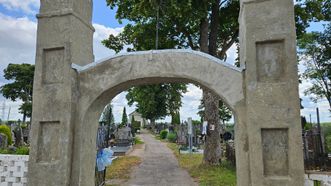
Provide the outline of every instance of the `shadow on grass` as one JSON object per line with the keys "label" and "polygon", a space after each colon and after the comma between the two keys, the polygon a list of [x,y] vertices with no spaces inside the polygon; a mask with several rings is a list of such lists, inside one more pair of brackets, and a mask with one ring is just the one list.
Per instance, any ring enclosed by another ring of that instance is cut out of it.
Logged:
{"label": "shadow on grass", "polygon": [[219,186],[236,186],[236,173],[235,168],[225,161],[223,161],[221,165],[215,166],[207,165],[203,164],[203,154],[179,154],[178,148],[179,148],[177,144],[173,143],[167,143],[168,147],[173,151],[178,160],[180,167],[186,169],[193,178],[202,186],[216,185]]}

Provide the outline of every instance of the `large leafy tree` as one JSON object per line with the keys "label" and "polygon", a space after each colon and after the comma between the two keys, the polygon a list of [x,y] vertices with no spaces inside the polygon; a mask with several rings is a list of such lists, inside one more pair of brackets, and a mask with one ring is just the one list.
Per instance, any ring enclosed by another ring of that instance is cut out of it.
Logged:
{"label": "large leafy tree", "polygon": [[[229,121],[230,120],[232,116],[232,111],[223,103],[225,102],[219,101],[219,118],[223,123],[224,125],[225,121]],[[197,114],[202,118],[200,119],[204,120],[205,114],[205,110],[204,110],[205,108],[203,100],[201,100],[201,102],[198,109],[199,109],[198,113]]]}
{"label": "large leafy tree", "polygon": [[143,117],[150,120],[153,128],[155,124],[155,120],[163,118],[168,115],[170,115],[174,118],[182,103],[181,101],[182,93],[186,92],[186,86],[182,84],[178,83],[162,83],[164,84],[152,85],[147,85],[137,86],[132,88],[128,90],[128,93],[126,97],[130,106],[136,103],[137,108],[137,112],[141,113]]}
{"label": "large leafy tree", "polygon": [[[130,50],[144,50],[155,49],[156,40],[158,40],[157,49],[170,48],[190,48],[196,50],[200,49],[202,51],[218,57],[222,59],[226,59],[226,52],[237,40],[239,27],[237,22],[239,11],[239,1],[231,0],[221,2],[219,1],[194,0],[181,2],[173,0],[169,1],[140,1],[134,2],[126,0],[122,1],[111,0],[107,0],[108,5],[112,8],[118,6],[117,16],[118,20],[127,19],[135,23],[130,24],[125,27],[123,32],[116,37],[111,35],[108,40],[102,42],[108,47],[118,51],[122,49],[124,45],[131,45]],[[206,105],[206,118],[209,124],[216,125],[215,130],[208,133],[205,151],[205,162],[211,164],[218,164],[220,159],[221,149],[219,140],[220,132],[218,111],[219,97],[204,89],[204,98]],[[155,36],[158,32],[158,37]]]}
{"label": "large leafy tree", "polygon": [[296,29],[297,37],[300,38],[304,36],[306,32],[306,29],[310,26],[311,22],[327,21],[331,21],[331,1],[327,0],[296,0],[295,7],[295,15]]}
{"label": "large leafy tree", "polygon": [[330,111],[331,113],[331,23],[325,27],[327,28],[322,32],[314,32],[306,34],[299,40],[300,54],[300,59],[304,64],[306,68],[303,74],[303,77],[309,80],[313,84],[304,92],[307,94],[311,94],[315,96],[311,98],[315,101],[322,98],[326,98],[329,104]]}
{"label": "large leafy tree", "polygon": [[[238,42],[238,36],[239,26],[238,22],[239,10],[239,0],[197,0],[183,1],[171,0],[167,1],[157,0],[143,0],[139,1],[121,0],[106,0],[109,7],[112,8],[117,7],[118,9],[116,16],[120,21],[124,19],[131,21],[133,23],[125,26],[124,31],[116,37],[111,34],[107,40],[103,41],[104,45],[117,51],[122,50],[124,45],[130,45],[129,51],[170,48],[189,48],[210,54],[221,59],[227,59],[226,51],[234,44]],[[214,131],[209,131],[206,142],[204,154],[204,162],[210,164],[218,164],[220,159],[221,151],[219,140],[220,133],[219,120],[219,97],[204,89],[203,92],[203,98],[205,105],[205,118],[208,122],[208,124],[216,126]],[[297,28],[297,34],[299,37],[304,34],[306,29],[311,21],[316,21],[328,18],[330,8],[330,4],[328,0],[297,0],[295,7]]]}
{"label": "large leafy tree", "polygon": [[5,79],[9,80],[10,82],[0,87],[0,91],[3,95],[4,97],[13,101],[21,100],[23,102],[19,109],[21,111],[19,112],[23,114],[23,122],[25,122],[26,118],[27,117],[31,117],[32,111],[32,99],[33,87],[34,69],[35,69],[34,65],[28,64],[9,64],[7,68],[4,71],[4,75]]}
{"label": "large leafy tree", "polygon": [[176,111],[172,117],[171,124],[176,124],[174,125],[178,124],[177,125],[181,124],[180,115],[179,111],[177,111],[177,113]]}
{"label": "large leafy tree", "polygon": [[155,120],[165,117],[167,114],[165,87],[161,84],[157,85],[147,85],[137,86],[132,88],[128,90],[128,95],[127,93],[126,97],[130,106],[136,103],[137,111],[141,114],[143,118],[149,119],[153,128],[155,125]]}

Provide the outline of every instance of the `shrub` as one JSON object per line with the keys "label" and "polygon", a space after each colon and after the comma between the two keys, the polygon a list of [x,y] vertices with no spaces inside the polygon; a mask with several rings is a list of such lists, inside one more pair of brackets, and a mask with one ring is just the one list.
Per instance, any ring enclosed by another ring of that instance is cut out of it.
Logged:
{"label": "shrub", "polygon": [[14,152],[12,150],[8,149],[0,149],[0,154],[13,154]]}
{"label": "shrub", "polygon": [[160,133],[160,138],[162,139],[166,139],[168,132],[167,130],[162,130]]}
{"label": "shrub", "polygon": [[29,127],[28,126],[28,124],[26,123],[24,123],[20,125],[22,129]]}
{"label": "shrub", "polygon": [[132,127],[135,133],[136,132],[138,131],[136,130],[140,130],[140,122],[136,121],[132,122]]}
{"label": "shrub", "polygon": [[326,149],[329,154],[331,151],[331,134],[329,134],[329,135],[325,137]]}
{"label": "shrub", "polygon": [[29,155],[29,148],[25,146],[20,146],[22,147],[18,147],[15,153],[15,154],[20,155]]}
{"label": "shrub", "polygon": [[168,133],[167,136],[168,141],[174,143],[176,142],[176,137],[177,139],[176,133]]}
{"label": "shrub", "polygon": [[0,149],[0,154],[9,154],[24,155],[29,155],[29,147],[23,146],[16,148],[12,148]]}
{"label": "shrub", "polygon": [[12,136],[10,128],[6,125],[0,125],[0,133],[1,133],[7,136],[8,145],[11,145],[12,143]]}

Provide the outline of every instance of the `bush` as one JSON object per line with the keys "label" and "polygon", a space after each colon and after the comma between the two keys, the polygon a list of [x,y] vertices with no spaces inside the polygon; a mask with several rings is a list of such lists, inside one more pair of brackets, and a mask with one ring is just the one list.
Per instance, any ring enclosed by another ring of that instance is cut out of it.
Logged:
{"label": "bush", "polygon": [[135,122],[131,122],[133,123],[131,124],[133,129],[136,134],[137,130],[140,130],[140,122],[136,121],[133,121]]}
{"label": "bush", "polygon": [[168,132],[167,130],[162,130],[160,133],[160,138],[162,139],[166,139]]}
{"label": "bush", "polygon": [[29,147],[24,146],[20,146],[22,147],[14,148],[0,149],[0,154],[9,154],[24,155],[29,155]]}
{"label": "bush", "polygon": [[10,128],[6,125],[0,125],[0,133],[1,133],[7,136],[8,145],[11,145],[12,143],[12,136]]}
{"label": "bush", "polygon": [[9,149],[0,149],[0,154],[12,154],[15,152]]}
{"label": "bush", "polygon": [[331,134],[329,134],[329,135],[325,137],[326,150],[329,154],[331,151]]}
{"label": "bush", "polygon": [[168,133],[167,136],[168,141],[174,143],[176,142],[176,137],[177,139],[176,133]]}
{"label": "bush", "polygon": [[15,153],[15,154],[20,155],[29,155],[29,148],[25,146],[20,146],[22,147],[18,147]]}

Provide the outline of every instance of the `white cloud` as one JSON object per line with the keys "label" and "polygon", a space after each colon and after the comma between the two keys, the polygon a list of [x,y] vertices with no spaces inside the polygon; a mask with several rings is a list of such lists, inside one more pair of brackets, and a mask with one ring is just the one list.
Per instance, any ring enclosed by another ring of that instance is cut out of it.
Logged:
{"label": "white cloud", "polygon": [[37,24],[25,17],[21,18],[15,18],[4,15],[0,13],[0,25],[2,25],[0,28],[0,49],[1,55],[0,64],[2,68],[10,63],[34,63],[34,59],[36,42],[36,36]]}
{"label": "white cloud", "polygon": [[310,87],[312,86],[312,83],[306,80],[303,80],[299,85],[299,94],[301,98],[305,97],[309,97],[307,96],[306,96],[304,92]]}
{"label": "white cloud", "polygon": [[123,27],[118,28],[114,28],[106,27],[106,26],[95,23],[93,25],[96,30],[96,33],[94,34],[94,38],[98,40],[102,40],[108,38],[109,35],[112,34],[116,36],[121,32],[123,31]]}
{"label": "white cloud", "polygon": [[[310,99],[316,96],[312,94],[306,96],[304,92],[309,88],[312,87],[312,82],[308,80],[304,79],[299,85],[299,93],[300,97],[302,100],[302,104],[304,108],[304,109],[301,110],[301,115],[306,117],[307,121],[309,121],[311,116],[312,122],[316,122],[317,120],[316,108],[318,107],[319,108],[320,116],[320,121],[323,122],[330,122],[331,120],[331,114],[329,111],[330,108],[327,100],[325,99],[319,99],[317,103],[314,102]],[[306,69],[305,65],[303,65],[307,62],[303,60],[304,61],[300,61],[299,66],[298,64],[299,74],[303,74]]]}
{"label": "white cloud", "polygon": [[182,102],[182,106],[180,109],[180,117],[182,121],[185,120],[190,117],[195,120],[200,120],[200,118],[197,114],[198,110],[198,106],[200,105],[200,101],[202,97],[202,90],[198,87],[192,84],[189,84],[187,88],[188,91],[183,95]]}
{"label": "white cloud", "polygon": [[94,38],[93,43],[94,47],[94,51],[95,59],[96,61],[101,59],[104,58],[114,55],[115,53],[114,51],[109,49],[102,45],[101,41],[108,38],[110,34],[117,35],[124,29],[122,28],[113,28],[107,27],[103,25],[97,24],[93,24],[93,25],[96,31],[95,32],[93,38]]}
{"label": "white cloud", "polygon": [[115,119],[115,123],[117,123],[121,122],[123,112],[123,108],[126,107],[126,114],[128,115],[136,109],[136,107],[134,105],[130,107],[128,106],[127,101],[125,97],[127,93],[128,92],[124,91],[123,92],[119,94],[112,99],[113,111],[113,112]]}
{"label": "white cloud", "polygon": [[[35,64],[36,33],[37,29],[37,23],[33,21],[26,17],[17,18],[5,15],[0,13],[0,57],[0,86],[1,86],[8,82],[3,76],[3,70],[7,67],[9,63],[19,64],[26,63]],[[111,28],[97,24],[93,24],[96,30],[93,41],[94,47],[94,54],[97,59],[108,57],[114,54],[114,52],[108,49],[101,44],[102,40],[107,38],[109,34],[117,35],[123,28]],[[20,119],[23,117],[18,112],[18,108],[21,102],[13,102],[6,100],[6,115],[5,119],[7,119],[9,106],[10,108],[11,106],[10,119]],[[5,99],[0,95],[0,108],[2,108],[2,104]],[[10,4],[9,1],[0,0],[1,5],[2,4],[6,3]],[[17,7],[13,5],[15,5],[16,1],[10,1],[13,7]],[[2,112],[0,112],[0,117],[2,117]],[[24,1],[23,4],[29,4]],[[29,0],[30,4],[34,1],[30,1]]]}
{"label": "white cloud", "polygon": [[[0,86],[8,82],[3,78],[3,70],[7,67],[9,63],[13,63],[17,64],[24,63],[28,63],[33,64],[35,60],[35,54],[36,36],[37,24],[25,17],[19,18],[15,18],[4,15],[0,13],[0,57]],[[18,108],[21,103],[20,101],[14,102],[6,100],[5,115],[4,119],[7,119],[10,107],[10,112],[9,119],[22,119],[22,115],[18,113]],[[0,97],[0,108],[5,100],[1,95]],[[2,111],[1,109],[0,117],[3,119]]]}
{"label": "white cloud", "polygon": [[19,119],[22,120],[23,118],[24,117],[20,114],[19,113],[19,108],[22,103],[23,102],[19,101],[13,102],[9,100],[5,100],[5,98],[1,97],[0,98],[0,118],[3,120],[7,120],[9,117],[9,120],[15,120]]}
{"label": "white cloud", "polygon": [[227,57],[226,62],[232,65],[235,65],[235,60],[237,57],[238,56],[237,51],[237,46],[234,44],[233,44],[226,53],[227,53]]}
{"label": "white cloud", "polygon": [[299,84],[299,91],[300,97],[302,100],[302,104],[304,107],[305,108],[301,110],[301,115],[306,117],[307,121],[309,121],[310,114],[313,122],[316,122],[316,109],[318,106],[320,113],[320,121],[323,122],[330,122],[331,118],[331,114],[329,111],[330,108],[326,99],[319,99],[317,103],[313,102],[310,98],[315,96],[313,95],[305,95],[304,92],[306,90],[313,85],[312,84],[311,82],[307,80],[303,80],[302,83]]}
{"label": "white cloud", "polygon": [[[0,86],[7,82],[3,77],[3,69],[5,69],[9,63],[27,63],[34,64],[35,60],[36,35],[37,23],[26,17],[15,18],[0,13],[0,65]],[[108,49],[101,44],[101,40],[108,38],[109,34],[118,35],[124,28],[112,28],[97,24],[93,24],[96,30],[93,41],[94,47],[94,53],[96,60],[114,55],[114,51]],[[181,119],[185,120],[189,117],[195,119],[199,119],[197,113],[202,93],[200,89],[192,85],[188,86],[188,91],[183,98],[183,107],[180,109]],[[305,109],[302,110],[302,114],[308,117],[310,113],[315,117],[315,107],[319,105],[321,114],[321,121],[330,121],[330,112],[329,114],[326,100],[321,100],[316,104],[311,101],[308,96],[304,96],[303,91],[309,87],[311,83],[305,80],[300,86],[300,95],[303,99]],[[0,5],[2,5],[9,9],[18,10],[22,10],[26,12],[30,12],[34,10],[33,8],[39,6],[39,0],[26,0],[22,1],[14,0],[0,0]],[[115,118],[116,122],[120,122],[124,105],[127,106],[127,114],[133,111],[136,107],[128,107],[125,97],[126,93],[122,93],[113,99]],[[11,107],[10,119],[18,119],[23,117],[18,112],[18,108],[21,102],[12,102],[7,100],[6,105],[6,115],[5,119],[7,119],[9,107]],[[227,62],[233,65],[235,57],[237,57],[235,45],[229,49]],[[0,96],[0,107],[1,109],[4,98]],[[168,117],[164,120],[169,121],[172,119]],[[300,73],[304,70],[300,65]],[[0,117],[2,117],[2,113],[0,109]]]}
{"label": "white cloud", "polygon": [[22,11],[27,14],[35,14],[36,12],[36,11],[40,5],[40,1],[38,0],[0,0],[0,4],[4,6],[6,9],[11,10],[18,11]]}

